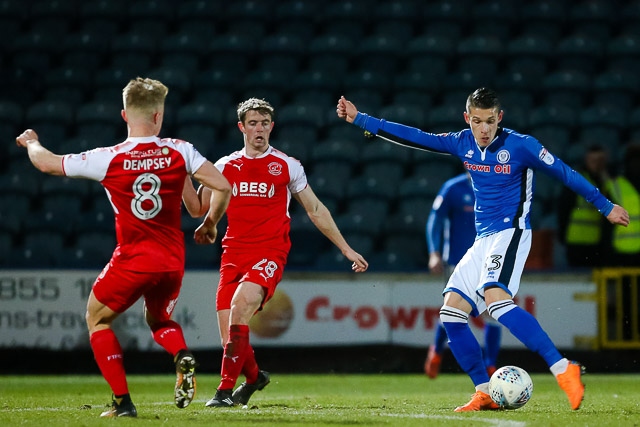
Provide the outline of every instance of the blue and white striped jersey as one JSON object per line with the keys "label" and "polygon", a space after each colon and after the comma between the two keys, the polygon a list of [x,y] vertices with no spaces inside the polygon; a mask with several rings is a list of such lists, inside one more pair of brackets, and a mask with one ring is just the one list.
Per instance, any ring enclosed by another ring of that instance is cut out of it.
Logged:
{"label": "blue and white striped jersey", "polygon": [[353,123],[374,135],[404,146],[454,155],[462,161],[465,168],[471,175],[475,197],[475,216],[477,237],[483,237],[509,228],[530,229],[530,214],[535,184],[534,171],[541,171],[559,180],[596,207],[601,214],[608,215],[613,208],[613,203],[601,194],[599,190],[578,173],[548,151],[532,136],[520,134],[508,128],[499,128],[496,136],[489,146],[482,149],[478,146],[470,129],[466,129],[455,133],[433,134],[411,127],[358,113]]}

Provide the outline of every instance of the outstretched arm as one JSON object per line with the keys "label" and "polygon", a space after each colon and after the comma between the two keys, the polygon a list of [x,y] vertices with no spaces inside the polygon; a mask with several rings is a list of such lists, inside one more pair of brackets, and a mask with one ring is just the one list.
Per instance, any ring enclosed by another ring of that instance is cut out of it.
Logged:
{"label": "outstretched arm", "polygon": [[26,129],[21,135],[16,138],[16,145],[27,148],[29,158],[35,167],[42,172],[52,175],[56,175],[61,176],[65,174],[62,165],[62,160],[63,156],[54,154],[40,144],[37,133],[31,129]]}
{"label": "outstretched arm", "polygon": [[368,262],[358,253],[353,250],[346,241],[340,232],[328,209],[317,197],[308,185],[304,190],[292,196],[303,206],[309,217],[314,224],[335,246],[339,248],[344,256],[348,259],[353,262],[352,269],[355,272],[363,272],[367,270],[368,266]]}

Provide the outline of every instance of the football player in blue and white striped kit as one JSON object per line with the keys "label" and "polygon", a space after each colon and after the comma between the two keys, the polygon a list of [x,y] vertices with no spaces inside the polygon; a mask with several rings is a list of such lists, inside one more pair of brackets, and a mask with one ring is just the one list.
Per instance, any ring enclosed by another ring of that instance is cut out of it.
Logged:
{"label": "football player in blue and white striped kit", "polygon": [[565,359],[535,318],[512,301],[519,288],[521,275],[531,246],[530,214],[535,184],[534,170],[543,172],[559,180],[597,208],[611,223],[625,226],[629,225],[629,214],[625,209],[611,202],[583,177],[550,152],[535,138],[500,126],[503,114],[497,94],[492,89],[480,88],[469,95],[463,116],[470,129],[444,134],[434,134],[360,113],[353,103],[341,96],[337,105],[337,115],[371,134],[404,146],[454,155],[459,158],[471,176],[476,200],[475,204],[476,240],[455,268],[443,292],[444,303],[440,311],[440,317],[449,338],[449,346],[459,365],[470,376],[476,390],[468,404],[455,408],[456,412],[499,409],[488,394],[489,377],[483,360],[481,348],[468,324],[469,314],[478,315],[486,310],[528,348],[537,353],[544,359],[568,398],[572,409],[579,409],[584,395],[584,385],[581,380],[582,367],[579,363]]}

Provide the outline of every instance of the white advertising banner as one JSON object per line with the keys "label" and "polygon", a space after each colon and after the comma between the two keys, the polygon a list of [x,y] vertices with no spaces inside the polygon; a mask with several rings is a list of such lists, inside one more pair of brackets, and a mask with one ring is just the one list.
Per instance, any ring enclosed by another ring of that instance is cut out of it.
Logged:
{"label": "white advertising banner", "polygon": [[[425,275],[416,275],[397,279],[366,273],[353,280],[289,279],[285,276],[274,297],[251,322],[253,346],[338,346],[366,344],[392,344],[425,347],[432,342],[442,300],[442,283]],[[88,338],[84,319],[87,296],[98,272],[76,271],[5,271],[0,271],[0,347],[18,347],[60,349],[88,348]],[[594,337],[597,330],[596,303],[574,295],[595,292],[595,285],[585,278],[549,280],[543,278],[523,282],[515,302],[536,316],[559,348],[572,348],[577,337]],[[219,276],[213,272],[190,272],[185,275],[182,292],[173,316],[182,325],[188,345],[194,349],[220,348],[215,309],[215,290]],[[142,315],[142,302],[140,301],[116,321],[114,327],[123,347],[144,350],[159,350],[152,337]],[[503,347],[519,348],[523,347],[505,328],[502,340]],[[478,339],[482,339],[482,319],[472,319],[471,326]]]}

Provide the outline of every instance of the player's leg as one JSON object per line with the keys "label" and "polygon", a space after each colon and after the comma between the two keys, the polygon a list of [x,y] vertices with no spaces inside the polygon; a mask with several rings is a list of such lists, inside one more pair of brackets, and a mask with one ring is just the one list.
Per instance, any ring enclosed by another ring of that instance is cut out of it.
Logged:
{"label": "player's leg", "polygon": [[[243,371],[248,356],[251,361],[253,351],[249,343],[249,322],[254,313],[259,309],[265,295],[265,291],[263,287],[255,283],[249,282],[243,282],[237,288],[232,300],[228,320],[229,325],[228,332],[228,340],[225,342],[221,370],[221,381],[217,389],[216,395],[205,404],[209,407],[218,407],[233,406],[232,391],[240,375]],[[255,367],[254,380],[258,378],[258,370],[253,357]]]}
{"label": "player's leg", "polygon": [[483,351],[488,375],[490,376],[495,372],[497,365],[497,360],[500,348],[502,332],[502,325],[486,313],[483,313],[484,329],[484,344]]}
{"label": "player's leg", "polygon": [[190,404],[195,396],[196,388],[195,368],[197,364],[195,358],[187,346],[183,331],[180,325],[171,318],[181,288],[183,274],[182,270],[177,272],[160,273],[150,282],[154,286],[149,286],[144,295],[145,300],[144,311],[146,321],[151,330],[154,340],[172,356],[176,369],[176,380],[174,390],[174,400],[177,407],[184,408]]}
{"label": "player's leg", "polygon": [[556,377],[560,386],[568,396],[572,409],[578,409],[584,396],[584,386],[581,381],[582,366],[575,362],[570,362],[560,354],[552,341],[534,316],[515,304],[512,299],[518,291],[520,280],[529,251],[531,243],[531,230],[506,230],[497,234],[491,252],[495,258],[495,268],[487,268],[494,282],[486,275],[483,282],[488,284],[483,292],[488,313],[508,329],[519,340],[529,349],[539,354],[549,366],[550,370]]}
{"label": "player's leg", "polygon": [[447,337],[445,328],[441,321],[438,321],[434,335],[434,343],[430,345],[424,367],[425,374],[430,378],[435,379],[439,373],[443,354],[446,347]]}
{"label": "player's leg", "polygon": [[103,376],[109,385],[114,396],[111,409],[102,413],[100,417],[114,417],[118,416],[137,417],[137,411],[130,397],[123,360],[123,352],[117,337],[112,329],[112,322],[139,298],[138,285],[123,273],[107,265],[94,284],[87,303],[86,320],[90,338],[90,344],[97,364]]}
{"label": "player's leg", "polygon": [[[581,403],[584,396],[584,386],[581,380],[582,366],[576,362],[570,361],[563,357],[557,349],[552,341],[534,316],[519,307],[510,299],[492,299],[488,307],[489,313],[504,326],[529,349],[539,354],[545,361],[556,378],[560,386],[567,395],[572,409],[579,409]],[[489,293],[488,289],[485,294]]]}

